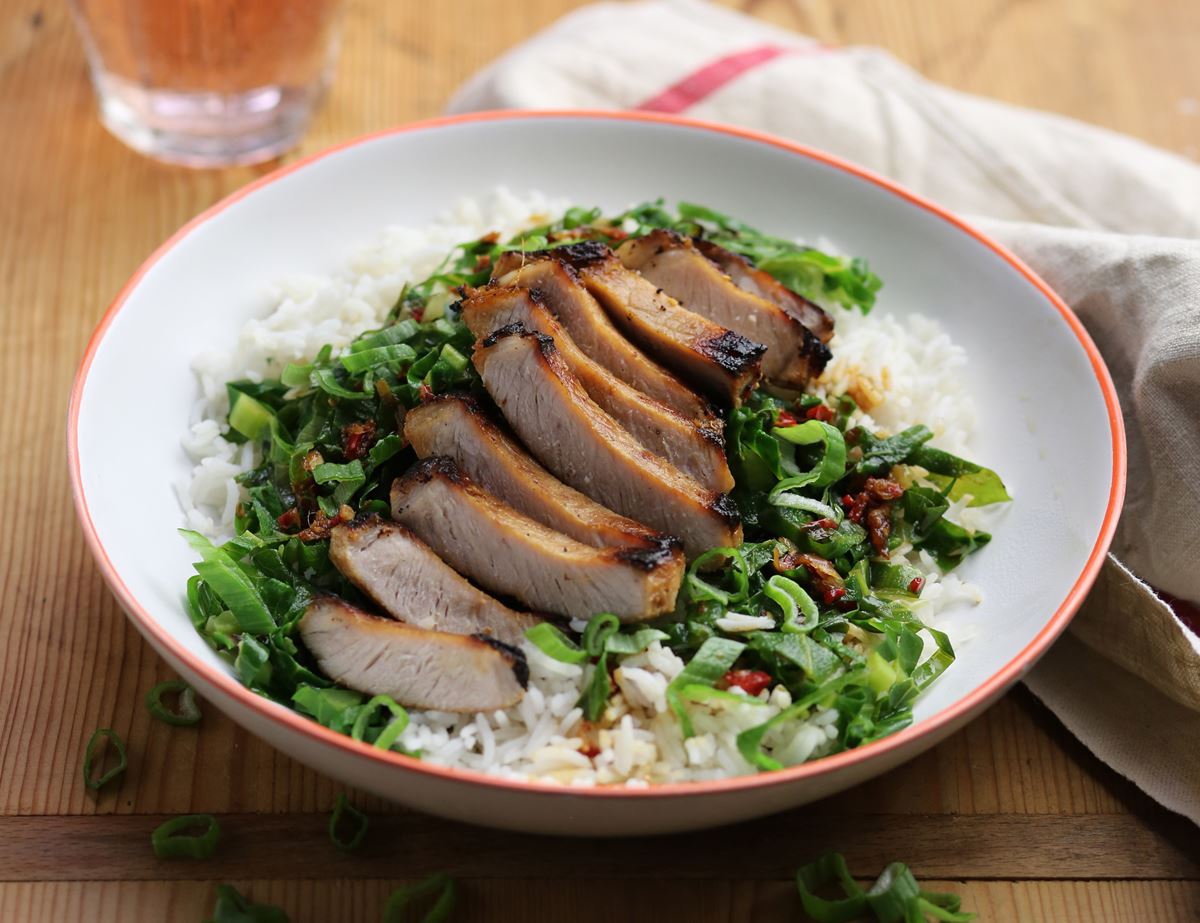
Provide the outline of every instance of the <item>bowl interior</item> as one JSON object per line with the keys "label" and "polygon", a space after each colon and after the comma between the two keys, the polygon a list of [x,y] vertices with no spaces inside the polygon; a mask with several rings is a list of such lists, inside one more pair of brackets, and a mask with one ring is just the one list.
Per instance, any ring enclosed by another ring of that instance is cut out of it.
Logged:
{"label": "bowl interior", "polygon": [[1002,473],[1015,499],[989,547],[960,569],[986,592],[984,603],[958,611],[947,625],[960,659],[917,703],[917,724],[961,700],[1016,657],[1040,633],[1076,584],[1101,534],[1117,465],[1112,426],[1096,371],[1078,337],[1049,299],[994,250],[937,214],[838,166],[749,138],[668,123],[562,116],[461,122],[387,135],[345,148],[259,187],[193,227],[134,283],[99,342],[79,396],[77,444],[80,488],[99,541],[115,571],[144,611],[178,646],[216,671],[228,670],[193,630],[180,602],[192,555],[175,533],[182,519],[171,485],[190,471],[179,441],[198,391],[188,364],[196,352],[226,348],[246,319],[270,309],[268,286],[291,275],[329,272],[384,225],[421,225],[463,195],[483,194],[500,184],[516,191],[536,189],[583,204],[617,208],[652,197],[703,202],[783,236],[828,237],[846,251],[866,258],[885,282],[877,311],[922,312],[940,321],[971,356],[965,382],[978,404],[980,425],[971,456]]}

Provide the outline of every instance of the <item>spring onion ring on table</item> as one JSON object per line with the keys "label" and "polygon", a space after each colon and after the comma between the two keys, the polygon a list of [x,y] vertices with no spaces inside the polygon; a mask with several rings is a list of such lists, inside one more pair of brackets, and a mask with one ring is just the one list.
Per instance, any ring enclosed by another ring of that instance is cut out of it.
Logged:
{"label": "spring onion ring on table", "polygon": [[[575,723],[553,739],[585,757],[628,716],[627,683],[670,664],[673,674],[642,708],[673,717],[678,745],[691,761],[690,739],[708,737],[711,716],[730,715],[741,765],[717,774],[773,769],[874,741],[912,723],[912,703],[955,659],[949,636],[918,617],[926,581],[988,544],[989,533],[948,517],[953,511],[1005,502],[1009,497],[997,473],[931,445],[934,431],[918,423],[895,433],[873,432],[852,395],[827,393],[818,389],[781,398],[761,386],[726,416],[725,441],[746,538],[739,547],[710,549],[688,567],[675,614],[644,626],[622,626],[613,614],[598,613],[572,633],[547,622],[529,631],[525,644],[552,674],[556,662],[576,678]],[[397,418],[431,394],[483,390],[468,358],[474,338],[456,316],[454,291],[486,284],[497,256],[593,239],[611,243],[663,227],[708,240],[745,257],[788,287],[832,310],[870,312],[882,282],[860,260],[835,256],[769,235],[703,207],[684,203],[673,213],[656,201],[607,218],[597,209],[568,208],[561,217],[502,241],[493,234],[459,245],[425,281],[404,287],[384,326],[364,333],[339,352],[326,345],[307,361],[287,364],[276,376],[228,381],[227,440],[253,446],[254,467],[242,474],[233,538],[217,545],[194,530],[184,534],[201,559],[187,587],[187,609],[198,632],[229,662],[245,685],[336,730],[375,745],[425,756],[412,742],[422,722],[389,698],[352,692],[321,675],[297,638],[297,624],[314,598],[325,593],[369,605],[329,561],[328,529],[361,513],[389,514],[388,487],[413,462]],[[454,727],[467,746],[485,747],[469,716]],[[820,733],[796,744],[801,726]]]}

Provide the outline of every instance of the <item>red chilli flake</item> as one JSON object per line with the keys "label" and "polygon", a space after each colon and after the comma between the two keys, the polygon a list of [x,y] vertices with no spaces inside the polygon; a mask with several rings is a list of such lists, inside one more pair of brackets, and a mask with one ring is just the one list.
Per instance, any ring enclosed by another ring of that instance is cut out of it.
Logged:
{"label": "red chilli flake", "polygon": [[810,420],[817,420],[828,423],[834,419],[834,413],[829,407],[823,404],[818,404],[809,408],[805,413],[805,417]]}
{"label": "red chilli flake", "polygon": [[434,393],[428,384],[424,382],[422,382],[419,387],[419,400],[423,403],[432,398]]}
{"label": "red chilli flake", "polygon": [[772,681],[771,675],[763,671],[742,669],[729,671],[722,678],[721,685],[727,688],[736,686],[752,696],[756,696],[770,685]]}
{"label": "red chilli flake", "polygon": [[786,427],[798,425],[800,421],[795,415],[785,410],[780,410],[777,415],[775,425],[776,427]]}
{"label": "red chilli flake", "polygon": [[841,587],[829,587],[824,590],[822,595],[823,601],[826,606],[831,606],[846,596],[846,590]]}
{"label": "red chilli flake", "polygon": [[286,531],[300,527],[301,522],[299,513],[296,507],[292,507],[277,517],[277,526]]}
{"label": "red chilli flake", "polygon": [[909,592],[919,596],[925,584],[926,580],[922,577],[914,577],[908,585]]}

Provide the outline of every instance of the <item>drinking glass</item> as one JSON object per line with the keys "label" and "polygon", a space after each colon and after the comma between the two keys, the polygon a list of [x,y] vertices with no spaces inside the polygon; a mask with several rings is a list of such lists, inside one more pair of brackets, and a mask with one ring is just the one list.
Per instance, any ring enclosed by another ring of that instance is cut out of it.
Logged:
{"label": "drinking glass", "polygon": [[84,43],[104,125],[132,148],[161,160],[200,167],[255,163],[278,155],[297,143],[328,84],[337,52],[342,0],[70,0]]}

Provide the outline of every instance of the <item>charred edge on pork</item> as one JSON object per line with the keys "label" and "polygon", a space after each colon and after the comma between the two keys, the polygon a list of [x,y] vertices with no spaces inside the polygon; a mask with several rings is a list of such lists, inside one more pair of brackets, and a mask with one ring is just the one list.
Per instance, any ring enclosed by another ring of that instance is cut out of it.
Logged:
{"label": "charred edge on pork", "polygon": [[478,633],[471,636],[512,659],[512,667],[515,678],[522,689],[527,689],[530,672],[524,652],[519,648],[482,633]]}

